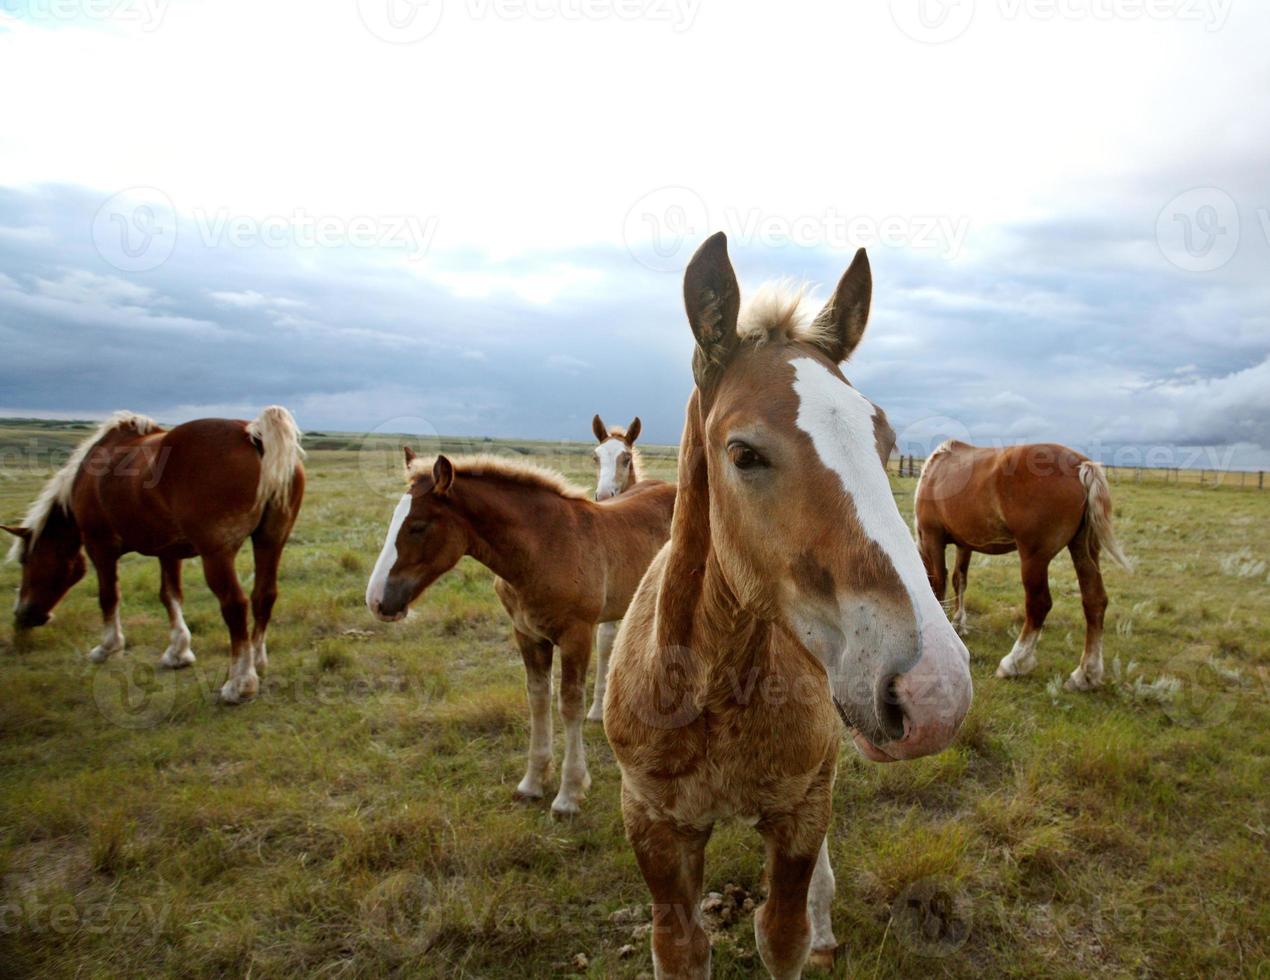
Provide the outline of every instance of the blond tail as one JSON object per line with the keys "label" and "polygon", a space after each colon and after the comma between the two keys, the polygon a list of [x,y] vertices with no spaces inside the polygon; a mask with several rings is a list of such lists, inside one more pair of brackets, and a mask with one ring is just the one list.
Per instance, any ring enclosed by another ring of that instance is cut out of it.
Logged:
{"label": "blond tail", "polygon": [[1127,571],[1133,572],[1132,564],[1117,542],[1112,526],[1111,499],[1108,481],[1101,465],[1091,461],[1084,461],[1079,468],[1079,476],[1086,493],[1086,515],[1095,538],[1100,546],[1113,560]]}
{"label": "blond tail", "polygon": [[281,406],[271,406],[264,409],[256,419],[248,424],[247,433],[262,446],[261,474],[257,492],[258,500],[285,506],[289,501],[294,474],[305,454],[301,446],[301,433],[289,411]]}

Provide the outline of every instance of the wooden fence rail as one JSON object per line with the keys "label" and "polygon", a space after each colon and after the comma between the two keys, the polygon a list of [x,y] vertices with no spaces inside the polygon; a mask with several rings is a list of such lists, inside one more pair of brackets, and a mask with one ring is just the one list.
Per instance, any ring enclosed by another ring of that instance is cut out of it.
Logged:
{"label": "wooden fence rail", "polygon": [[[1116,466],[1107,464],[1105,468],[1109,479],[1114,483],[1125,482],[1153,482],[1209,488],[1238,488],[1248,490],[1265,490],[1265,471],[1237,470],[1161,468]],[[892,455],[888,463],[888,472],[899,477],[917,478],[926,459],[910,455]]]}

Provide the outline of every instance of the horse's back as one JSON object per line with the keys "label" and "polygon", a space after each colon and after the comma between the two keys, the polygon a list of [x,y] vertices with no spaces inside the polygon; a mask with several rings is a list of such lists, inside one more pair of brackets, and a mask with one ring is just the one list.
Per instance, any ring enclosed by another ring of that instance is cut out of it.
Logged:
{"label": "horse's back", "polygon": [[939,528],[953,543],[988,552],[1011,550],[1019,540],[1042,548],[1061,547],[1076,533],[1084,512],[1085,493],[1078,472],[1086,457],[1068,447],[1051,443],[1027,444],[994,449],[955,443],[933,456],[921,479],[916,505],[918,527]]}

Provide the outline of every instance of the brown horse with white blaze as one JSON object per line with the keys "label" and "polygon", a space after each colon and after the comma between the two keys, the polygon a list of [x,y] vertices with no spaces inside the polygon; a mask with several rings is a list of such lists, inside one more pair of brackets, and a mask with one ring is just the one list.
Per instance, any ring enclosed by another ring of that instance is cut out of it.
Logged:
{"label": "brown horse with white blaze", "polygon": [[380,621],[403,619],[412,601],[467,554],[496,573],[495,591],[512,620],[516,643],[525,664],[530,718],[530,742],[526,773],[515,792],[519,798],[540,799],[552,761],[551,673],[554,649],[561,648],[559,707],[566,731],[560,786],[551,808],[555,816],[575,815],[590,784],[582,733],[585,681],[596,624],[621,619],[649,562],[668,536],[675,497],[675,486],[651,480],[620,496],[597,504],[557,473],[525,463],[489,456],[424,461],[405,449],[408,490],[399,501],[367,587],[366,605]]}
{"label": "brown horse with white blaze", "polygon": [[[20,525],[3,527],[17,538],[12,555],[22,562],[22,577],[14,624],[21,631],[49,622],[53,608],[85,572],[84,552],[95,567],[104,629],[102,640],[88,655],[97,664],[125,648],[119,609],[117,562],[124,554],[135,552],[160,559],[162,600],[170,616],[170,642],[159,665],[177,669],[194,663],[190,633],[182,614],[181,562],[199,555],[207,582],[217,597],[231,637],[230,674],[220,693],[231,704],[253,697],[267,660],[265,635],[277,594],[277,576],[281,555],[302,503],[305,480],[299,430],[287,409],[272,406],[253,421],[202,418],[165,430],[145,416],[118,412],[82,443],[45,487]],[[255,627],[248,633],[248,604],[233,568],[236,554],[247,537],[251,537],[256,571],[250,605]]]}
{"label": "brown horse with white blaze", "polygon": [[1036,666],[1035,648],[1052,602],[1048,582],[1048,565],[1063,548],[1068,548],[1079,583],[1087,627],[1082,659],[1065,684],[1069,690],[1090,690],[1100,685],[1103,677],[1102,638],[1107,599],[1098,558],[1103,550],[1127,571],[1132,569],[1113,533],[1110,490],[1102,467],[1074,450],[1055,444],[1020,445],[998,449],[977,447],[951,439],[937,448],[926,461],[915,493],[915,525],[921,552],[934,593],[942,602],[948,581],[944,554],[949,543],[958,548],[953,577],[956,606],[953,619],[959,631],[966,629],[965,594],[972,552],[998,555],[1018,550],[1026,598],[1024,626],[1013,648],[1000,662],[996,675],[1002,678],[1026,674]]}
{"label": "brown horse with white blaze", "polygon": [[744,307],[721,232],[704,242],[686,269],[683,298],[695,340],[694,377],[679,457],[678,497],[670,541],[650,566],[620,631],[610,667],[604,726],[622,773],[622,808],[627,834],[653,899],[652,952],[658,977],[708,977],[711,949],[698,913],[705,845],[717,820],[734,817],[754,825],[767,844],[769,893],[754,919],[758,951],[767,969],[778,978],[798,977],[811,952],[821,966],[832,961],[836,945],[829,918],[835,883],[826,846],[839,741],[845,722],[862,754],[874,761],[904,760],[939,751],[951,741],[972,701],[967,653],[930,590],[919,557],[896,506],[884,467],[895,440],[883,413],[849,384],[838,367],[861,340],[869,312],[872,278],[862,249],[819,314],[800,296],[765,287]]}
{"label": "brown horse with white blaze", "polygon": [[[592,430],[598,443],[593,452],[597,474],[595,501],[600,502],[631,490],[641,482],[639,454],[635,444],[642,430],[642,421],[637,415],[626,429],[606,426],[597,413],[592,419]],[[596,638],[597,663],[593,698],[586,717],[588,721],[601,722],[603,717],[603,703],[607,680],[608,665],[619,622],[608,622],[597,625]]]}

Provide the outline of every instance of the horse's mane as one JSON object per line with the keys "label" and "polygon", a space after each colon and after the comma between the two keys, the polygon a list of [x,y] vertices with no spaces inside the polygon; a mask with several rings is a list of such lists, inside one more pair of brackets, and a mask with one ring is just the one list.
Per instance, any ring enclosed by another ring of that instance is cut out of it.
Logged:
{"label": "horse's mane", "polygon": [[829,328],[818,325],[817,317],[821,304],[814,299],[807,284],[784,279],[763,283],[751,299],[744,303],[738,317],[737,332],[743,342],[762,344],[773,340],[800,341],[824,345],[833,338],[825,335]]}
{"label": "horse's mane", "polygon": [[55,507],[68,508],[75,477],[90,450],[108,434],[119,429],[128,428],[140,435],[147,435],[160,427],[149,417],[126,411],[120,411],[113,414],[100,425],[93,434],[78,444],[67,461],[47,482],[24,516],[21,526],[32,531],[29,540],[19,538],[13,543],[8,556],[11,561],[18,560],[23,553],[23,547],[33,547],[45,527]]}
{"label": "horse's mane", "polygon": [[[478,454],[450,458],[458,476],[498,478],[527,487],[545,490],[569,499],[589,499],[589,493],[569,481],[559,472],[539,465],[487,454]],[[408,475],[410,479],[431,475],[434,461],[420,457],[408,464]]]}

